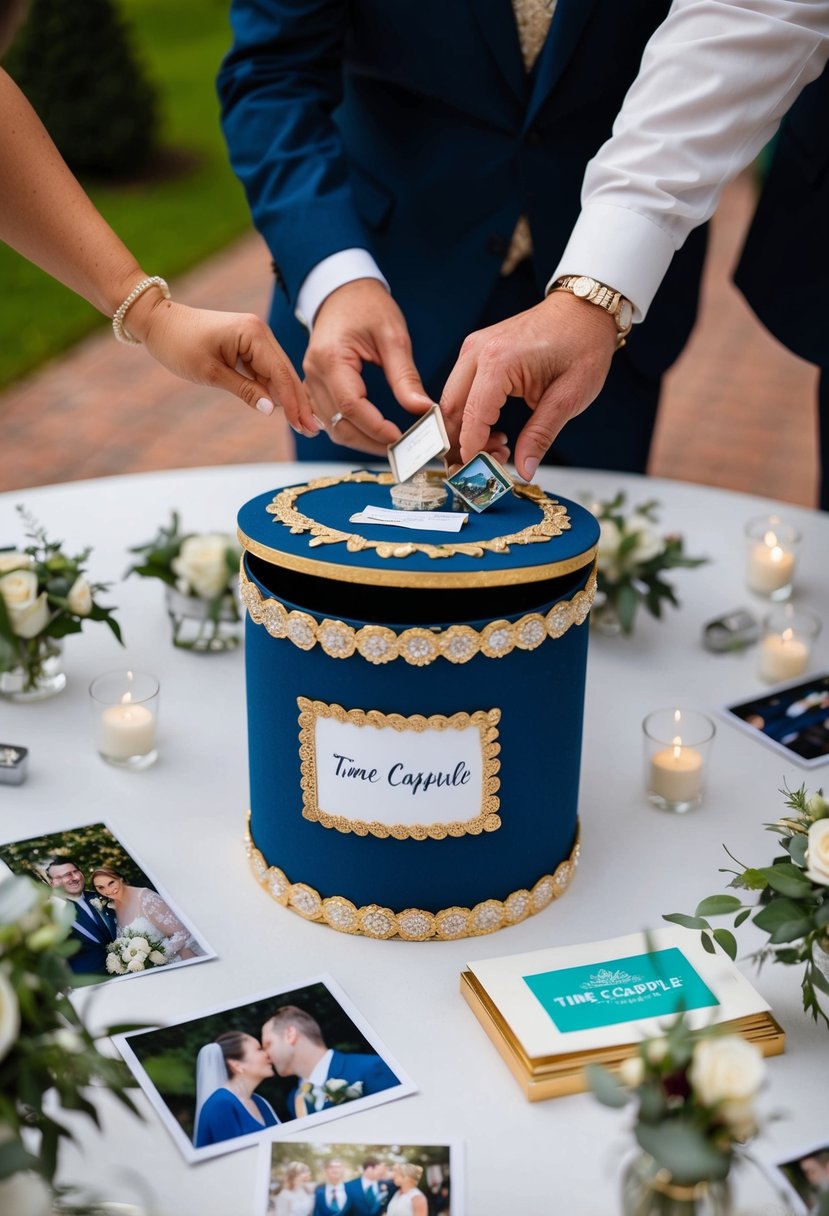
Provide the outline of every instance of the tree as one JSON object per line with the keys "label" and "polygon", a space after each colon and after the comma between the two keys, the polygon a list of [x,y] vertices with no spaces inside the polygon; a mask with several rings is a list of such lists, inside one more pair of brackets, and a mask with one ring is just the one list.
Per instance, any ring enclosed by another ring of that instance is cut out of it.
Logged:
{"label": "tree", "polygon": [[80,3],[68,3],[64,0],[32,0],[30,13],[4,65],[31,102],[69,166],[77,174],[126,175],[142,170],[154,148],[157,126],[157,102],[154,88],[146,77],[132,46],[129,30],[113,0],[84,0]]}

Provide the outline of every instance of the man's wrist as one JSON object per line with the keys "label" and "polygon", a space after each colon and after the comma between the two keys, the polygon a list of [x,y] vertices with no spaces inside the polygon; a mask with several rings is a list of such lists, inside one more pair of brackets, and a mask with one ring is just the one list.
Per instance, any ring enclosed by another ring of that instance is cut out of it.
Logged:
{"label": "man's wrist", "polygon": [[575,298],[600,309],[613,321],[616,329],[616,350],[623,346],[631,329],[633,320],[633,307],[630,301],[613,287],[587,275],[566,275],[554,281],[550,289],[550,294],[557,292],[571,293]]}
{"label": "man's wrist", "polygon": [[377,279],[390,293],[390,287],[370,253],[362,247],[340,251],[324,259],[313,268],[306,277],[298,293],[295,314],[298,320],[310,331],[315,321],[320,308],[325,300],[340,287],[350,282],[365,278]]}

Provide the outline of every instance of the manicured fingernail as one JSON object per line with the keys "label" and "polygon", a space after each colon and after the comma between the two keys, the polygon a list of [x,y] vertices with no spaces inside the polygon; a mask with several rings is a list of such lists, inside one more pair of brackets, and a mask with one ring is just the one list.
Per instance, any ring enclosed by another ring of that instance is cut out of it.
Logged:
{"label": "manicured fingernail", "polygon": [[314,421],[320,429],[321,431],[326,429],[324,422],[319,419],[316,415],[312,415]]}
{"label": "manicured fingernail", "polygon": [[274,403],[269,399],[264,397],[257,400],[256,405],[256,410],[266,415],[271,415],[274,410]]}
{"label": "manicured fingernail", "polygon": [[531,457],[524,460],[525,478],[526,482],[531,482],[537,470],[539,463],[539,458]]}

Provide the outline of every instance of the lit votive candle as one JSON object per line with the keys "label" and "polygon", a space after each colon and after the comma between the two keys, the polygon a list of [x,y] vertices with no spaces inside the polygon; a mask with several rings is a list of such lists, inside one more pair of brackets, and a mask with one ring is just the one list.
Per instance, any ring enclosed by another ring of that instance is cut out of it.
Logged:
{"label": "lit votive candle", "polygon": [[676,709],[655,711],[646,718],[643,724],[646,755],[646,790],[649,801],[660,808],[680,813],[698,807],[702,800],[708,750],[715,731],[714,725],[709,718],[694,711]]}
{"label": "lit votive candle", "polygon": [[799,677],[806,672],[809,662],[812,644],[820,629],[820,620],[805,609],[796,609],[791,605],[786,605],[767,617],[764,622],[764,634],[759,651],[759,674],[761,679],[770,683],[784,682]]}
{"label": "lit votive candle", "polygon": [[105,760],[116,766],[137,769],[149,767],[157,758],[157,722],[159,687],[155,677],[139,672],[128,671],[109,673],[97,678],[89,687],[98,752]]}
{"label": "lit votive candle", "polygon": [[791,595],[795,565],[795,549],[800,537],[795,529],[775,516],[753,519],[746,527],[747,553],[746,578],[749,589],[754,593],[774,599],[786,599]]}

